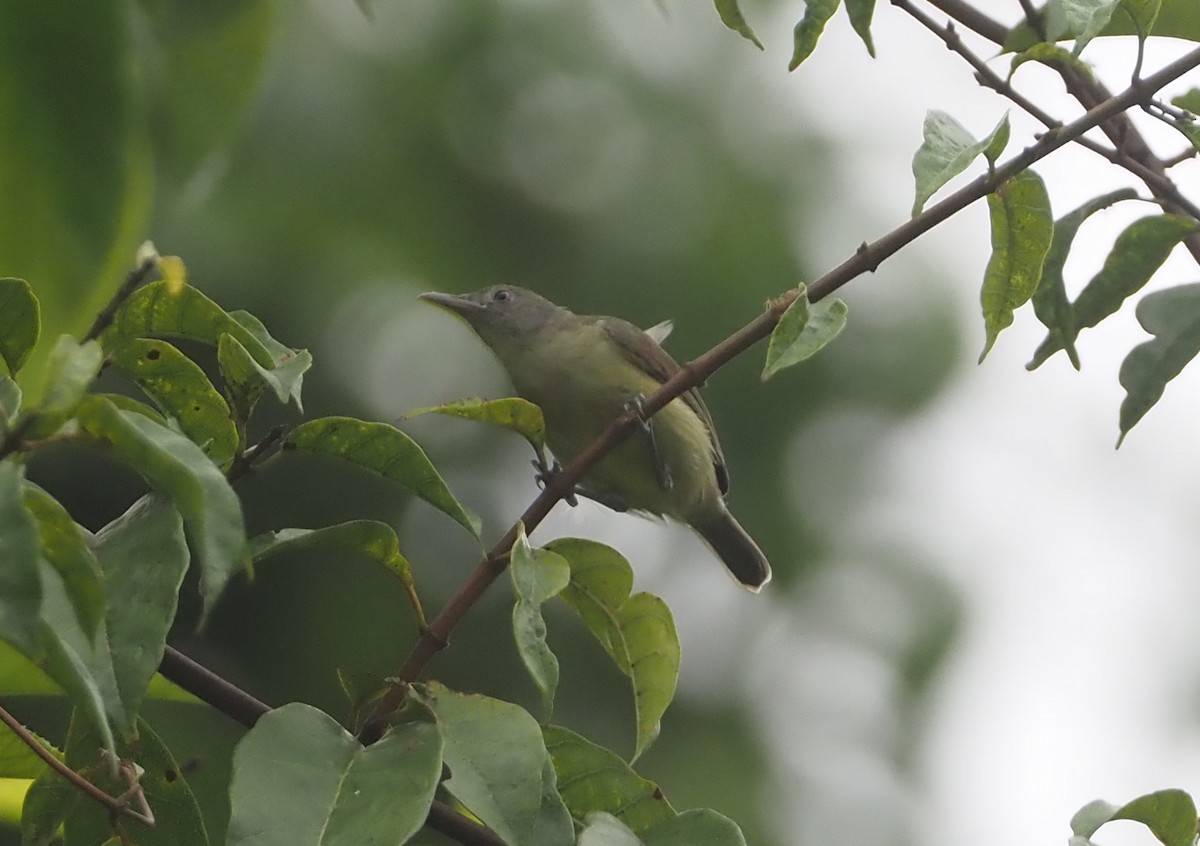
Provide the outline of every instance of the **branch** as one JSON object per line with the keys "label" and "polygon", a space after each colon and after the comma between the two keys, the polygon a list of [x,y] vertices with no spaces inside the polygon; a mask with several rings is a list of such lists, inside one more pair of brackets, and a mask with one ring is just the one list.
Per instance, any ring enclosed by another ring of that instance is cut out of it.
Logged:
{"label": "branch", "polygon": [[[987,65],[985,61],[965,45],[952,23],[942,26],[908,0],[892,0],[892,4],[908,14],[944,42],[948,48],[964,59],[973,68],[980,83],[1008,99],[1050,129],[1058,129],[1062,124],[1015,89]],[[1156,197],[1166,198],[1195,219],[1200,220],[1200,207],[1182,195],[1172,180],[1164,174],[1168,164],[1163,163],[1164,172],[1157,172],[1119,150],[1105,147],[1085,137],[1078,137],[1074,142],[1135,175],[1154,191]],[[1195,154],[1194,147],[1187,157]]]}
{"label": "branch", "polygon": [[[154,826],[154,818],[147,807],[145,814],[129,806],[127,799],[112,796],[79,774],[45,747],[26,727],[4,708],[0,707],[0,720],[24,743],[51,768],[79,790],[105,807],[111,812],[129,817],[150,826]],[[140,789],[134,781],[129,795],[140,795],[144,806],[144,795],[140,793]]]}
{"label": "branch", "polygon": [[128,273],[124,281],[107,304],[98,314],[82,341],[85,342],[99,338],[100,334],[111,325],[119,308],[132,293],[146,281],[157,265],[157,255],[152,255],[145,258],[133,269]]}
{"label": "branch", "polygon": [[[245,691],[201,665],[178,650],[167,645],[159,669],[165,677],[227,716],[251,729],[258,720],[270,710],[269,706]],[[488,828],[460,814],[444,803],[434,800],[425,823],[430,827],[466,846],[505,846],[504,842]]]}
{"label": "branch", "polygon": [[257,444],[246,449],[235,456],[226,473],[227,482],[233,483],[254,470],[256,463],[262,460],[266,452],[282,439],[287,428],[281,424],[271,428],[260,440]]}
{"label": "branch", "polygon": [[[1148,99],[1158,88],[1200,64],[1200,49],[1196,49],[1087,112],[1072,123],[1047,132],[1040,140],[1000,167],[980,177],[872,243],[863,245],[849,258],[807,287],[809,300],[816,302],[864,272],[873,271],[880,263],[947,218],[992,192],[997,186],[1044,157],[1130,107]],[[507,554],[518,532],[515,524],[483,559],[422,634],[396,676],[403,681],[411,681],[421,674],[433,656],[447,645],[451,632],[470,608],[507,566]],[[768,335],[797,294],[793,291],[778,297],[763,314],[687,365],[643,401],[642,414],[653,415],[682,393],[703,383],[719,368]],[[614,419],[595,441],[552,479],[519,519],[531,533],[560,499],[564,498],[600,460],[630,434],[639,423],[638,411],[630,410]],[[391,688],[377,703],[360,736],[371,737],[381,729],[383,718],[403,701],[403,683]]]}
{"label": "branch", "polygon": [[[1098,125],[1116,147],[1117,163],[1132,170],[1127,163],[1135,162],[1143,169],[1155,175],[1153,180],[1144,180],[1149,190],[1168,212],[1191,215],[1188,207],[1193,204],[1180,204],[1181,194],[1166,174],[1166,165],[1153,152],[1128,115],[1118,112]],[[963,25],[999,46],[1003,46],[1009,34],[1007,28],[983,14],[963,0],[928,0],[932,5]],[[1113,99],[1113,95],[1099,81],[1078,73],[1066,66],[1056,66],[1055,70],[1060,74],[1069,92],[1086,109],[1093,110],[1100,105]],[[1184,239],[1184,244],[1196,262],[1200,264],[1200,234],[1193,234]],[[1127,91],[1140,89],[1151,79],[1161,78],[1161,71],[1144,80],[1134,79]],[[1172,77],[1167,77],[1162,84],[1171,81]]]}

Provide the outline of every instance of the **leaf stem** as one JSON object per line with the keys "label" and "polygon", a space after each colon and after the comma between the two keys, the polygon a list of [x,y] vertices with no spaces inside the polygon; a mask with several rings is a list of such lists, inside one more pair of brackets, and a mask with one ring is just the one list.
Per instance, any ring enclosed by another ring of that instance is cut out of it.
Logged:
{"label": "leaf stem", "polygon": [[[37,737],[4,708],[0,706],[0,720],[25,744],[52,769],[79,790],[114,813],[124,815],[150,826],[154,826],[154,818],[145,802],[144,795],[136,784],[131,784],[131,792],[122,797],[114,797],[97,786],[72,769],[43,745]],[[140,795],[140,804],[145,808],[144,812],[131,808],[127,801],[130,795]]]}

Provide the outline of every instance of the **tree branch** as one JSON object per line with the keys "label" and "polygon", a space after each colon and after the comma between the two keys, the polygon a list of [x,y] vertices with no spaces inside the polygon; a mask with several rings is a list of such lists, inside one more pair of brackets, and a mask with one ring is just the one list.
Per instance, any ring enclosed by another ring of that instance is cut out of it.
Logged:
{"label": "tree branch", "polygon": [[[809,300],[816,302],[864,272],[871,271],[901,248],[962,209],[992,192],[997,186],[1044,157],[1129,108],[1148,99],[1160,87],[1200,64],[1200,49],[1196,49],[1092,109],[1072,123],[1047,132],[1040,140],[990,173],[986,173],[871,244],[864,244],[849,258],[807,287]],[[369,737],[381,730],[383,718],[403,700],[403,683],[419,677],[432,657],[447,645],[450,634],[470,608],[508,565],[507,554],[518,532],[515,524],[484,558],[429,625],[395,676],[402,680],[379,700],[360,736]],[[684,367],[645,400],[640,413],[650,417],[688,389],[698,386],[725,364],[768,335],[797,294],[793,290],[774,300],[766,312]],[[559,499],[563,499],[602,458],[630,434],[639,423],[638,411],[630,410],[614,419],[595,441],[552,479],[519,519],[531,534]]]}
{"label": "tree branch", "polygon": [[[968,62],[974,70],[980,83],[1002,95],[1050,129],[1058,129],[1062,124],[1015,89],[987,65],[985,61],[965,45],[952,23],[941,26],[909,0],[892,0],[892,4],[906,13],[944,42],[948,48]],[[1133,174],[1154,191],[1156,197],[1167,198],[1181,210],[1200,221],[1200,207],[1182,195],[1178,188],[1164,172],[1157,172],[1118,150],[1105,147],[1081,135],[1074,142]]]}
{"label": "tree branch", "polygon": [[[1178,200],[1182,196],[1166,172],[1166,165],[1153,152],[1128,115],[1118,112],[1097,126],[1109,137],[1116,149],[1117,163],[1132,170],[1126,162],[1135,162],[1143,169],[1155,175],[1153,179],[1147,180],[1139,174],[1150,191],[1168,212],[1193,216],[1187,207],[1196,208],[1191,204],[1180,204]],[[999,46],[1003,46],[1009,34],[1006,28],[969,5],[963,0],[928,0],[932,5],[963,25]],[[1066,66],[1056,66],[1055,70],[1060,74],[1069,92],[1085,109],[1093,110],[1098,106],[1113,99],[1113,95],[1097,80],[1078,73]],[[1200,233],[1187,236],[1183,242],[1195,261],[1200,265]],[[1135,77],[1127,91],[1141,89],[1145,81],[1140,82]],[[1147,79],[1159,77],[1161,72]]]}

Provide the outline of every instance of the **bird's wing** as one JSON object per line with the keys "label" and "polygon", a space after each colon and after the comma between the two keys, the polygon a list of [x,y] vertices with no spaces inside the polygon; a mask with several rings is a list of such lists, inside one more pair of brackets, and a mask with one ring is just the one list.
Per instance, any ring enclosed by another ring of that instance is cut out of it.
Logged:
{"label": "bird's wing", "polygon": [[[637,326],[618,318],[600,317],[595,319],[632,364],[661,383],[666,381],[682,368],[671,355]],[[724,457],[711,416],[698,390],[694,388],[684,392],[681,397],[699,417],[707,429],[712,447],[714,468],[721,493],[728,493],[729,479]]]}

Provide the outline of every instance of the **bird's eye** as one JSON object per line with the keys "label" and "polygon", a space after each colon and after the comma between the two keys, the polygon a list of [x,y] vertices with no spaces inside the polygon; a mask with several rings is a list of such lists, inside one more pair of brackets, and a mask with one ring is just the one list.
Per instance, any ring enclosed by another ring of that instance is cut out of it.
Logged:
{"label": "bird's eye", "polygon": [[512,297],[512,293],[509,289],[501,288],[495,291],[492,296],[493,301],[498,302],[508,302]]}

